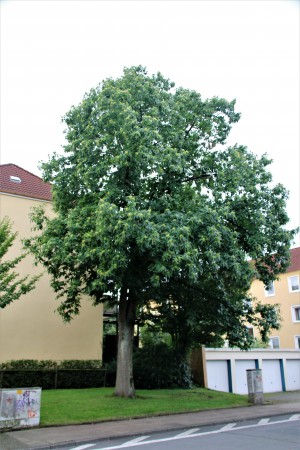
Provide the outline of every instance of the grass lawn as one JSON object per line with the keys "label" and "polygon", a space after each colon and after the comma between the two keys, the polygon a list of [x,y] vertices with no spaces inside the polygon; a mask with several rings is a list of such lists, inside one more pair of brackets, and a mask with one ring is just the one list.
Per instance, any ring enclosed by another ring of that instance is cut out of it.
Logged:
{"label": "grass lawn", "polygon": [[212,409],[243,406],[248,406],[248,396],[226,393],[199,388],[187,390],[180,389],[168,390],[138,390],[136,399],[117,398],[113,396],[114,388],[96,388],[98,389],[58,390],[48,390],[42,391],[41,414],[41,426],[52,425],[62,425],[91,422],[167,414]]}

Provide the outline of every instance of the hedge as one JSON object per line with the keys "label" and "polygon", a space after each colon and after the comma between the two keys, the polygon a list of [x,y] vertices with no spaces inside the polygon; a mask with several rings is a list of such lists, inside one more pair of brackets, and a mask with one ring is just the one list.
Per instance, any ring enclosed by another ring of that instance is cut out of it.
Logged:
{"label": "hedge", "polygon": [[[10,361],[0,364],[0,388],[11,388],[35,386],[45,389],[69,389],[91,388],[115,385],[116,371],[116,360],[103,367],[101,361],[89,360],[85,361],[75,360],[67,360],[59,362],[48,360],[41,361],[31,360],[20,360],[18,361]],[[181,388],[191,388],[193,384],[189,365],[176,350],[165,343],[150,343],[134,351],[133,366],[135,388],[140,389]]]}
{"label": "hedge", "polygon": [[165,343],[161,342],[160,343],[148,344],[143,347],[136,350],[134,354],[134,377],[135,387],[139,389],[154,389],[191,388],[193,385],[192,378],[189,365],[176,350]]}
{"label": "hedge", "polygon": [[17,361],[10,361],[0,364],[0,388],[12,388],[32,386],[37,386],[46,389],[88,388],[95,387],[102,387],[106,385],[107,370],[102,365],[101,361],[89,360],[85,361],[75,360],[67,360],[59,362],[48,360],[41,361],[31,360],[19,360]]}

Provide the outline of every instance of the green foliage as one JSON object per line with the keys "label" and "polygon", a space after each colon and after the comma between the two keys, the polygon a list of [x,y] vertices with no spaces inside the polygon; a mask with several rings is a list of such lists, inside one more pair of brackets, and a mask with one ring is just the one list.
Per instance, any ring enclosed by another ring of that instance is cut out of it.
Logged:
{"label": "green foliage", "polygon": [[58,363],[58,368],[61,369],[75,369],[79,370],[84,369],[99,369],[103,368],[102,361],[100,360],[63,360]]}
{"label": "green foliage", "polygon": [[[0,371],[5,369],[6,373],[2,383],[2,388],[12,388],[26,386],[40,386],[44,389],[51,389],[56,388],[60,389],[100,387],[104,386],[104,379],[105,373],[96,369],[103,369],[102,362],[98,360],[66,360],[62,361],[44,360],[12,360],[0,364]],[[141,349],[137,349],[134,358],[134,371],[137,388],[153,389],[166,388],[190,388],[192,385],[191,376],[188,364],[184,361],[179,354],[164,343],[148,343]],[[115,382],[116,368],[116,361],[113,361],[105,366],[106,372],[105,386],[113,386]],[[57,376],[57,383],[55,386],[55,376]]]}
{"label": "green foliage", "polygon": [[0,364],[0,369],[7,370],[32,370],[55,369],[57,368],[59,364],[57,361],[51,360],[39,360],[25,359],[23,360],[12,360],[1,363]]}
{"label": "green foliage", "polygon": [[89,388],[102,387],[106,385],[105,374],[105,369],[59,369],[58,374],[57,386],[55,387],[58,389],[84,389]]}
{"label": "green foliage", "polygon": [[[203,345],[207,347],[223,347],[226,339],[231,347],[238,347],[246,350],[252,348],[255,339],[248,332],[247,327],[248,323],[257,328],[263,342],[268,342],[268,337],[271,330],[280,328],[280,320],[279,305],[263,305],[248,296],[246,290],[242,285],[239,292],[237,283],[233,284],[222,291],[213,283],[208,285],[204,283],[200,286],[182,286],[174,280],[161,293],[161,297],[157,297],[157,303],[150,303],[141,315],[141,319],[147,324],[145,334],[156,336],[171,336],[172,344],[181,355],[187,356],[191,348],[196,345]],[[214,281],[218,282],[218,276],[216,272]]]}
{"label": "green foliage", "polygon": [[260,333],[262,342],[267,343],[268,341],[269,334],[272,329],[280,329],[280,323],[281,319],[280,314],[280,305],[276,304],[277,305],[261,304],[258,303],[255,308],[256,320],[251,322],[258,328]]}
{"label": "green foliage", "polygon": [[39,370],[19,369],[20,370],[12,369],[8,369],[1,373],[1,368],[0,373],[2,375],[1,382],[1,388],[9,389],[12,388],[37,387],[40,387],[44,389],[55,389],[55,371],[48,369]]}
{"label": "green foliage", "polygon": [[116,324],[108,322],[104,322],[103,325],[103,334],[106,335],[116,335]]}
{"label": "green foliage", "polygon": [[255,338],[253,343],[251,347],[252,348],[254,349],[259,348],[269,348],[269,344],[267,342],[263,342],[262,339],[259,339]]}
{"label": "green foliage", "polygon": [[148,323],[140,329],[140,342],[142,347],[147,346],[145,347],[149,346],[162,343],[166,344],[171,347],[171,338],[170,334],[161,331],[156,328],[157,327],[152,326]]}
{"label": "green foliage", "polygon": [[109,387],[111,387],[115,386],[116,379],[117,365],[117,361],[114,359],[112,359],[112,360],[105,364],[106,374],[106,381],[105,385]]}
{"label": "green foliage", "polygon": [[12,232],[12,225],[8,218],[5,218],[0,221],[0,308],[4,308],[12,302],[19,299],[22,296],[34,289],[36,281],[38,280],[40,276],[35,276],[30,278],[27,276],[20,278],[18,273],[14,270],[20,261],[25,258],[26,254],[24,253],[11,260],[6,259],[5,256],[8,251],[13,244],[17,236],[17,233]]}
{"label": "green foliage", "polygon": [[[66,321],[79,312],[81,292],[91,295],[96,303],[103,300],[103,293],[110,292],[116,299],[118,290],[124,286],[143,303],[173,275],[184,269],[189,279],[194,280],[203,272],[198,260],[214,260],[212,249],[220,240],[218,213],[211,207],[209,197],[200,193],[210,182],[208,173],[213,172],[213,163],[210,153],[213,146],[224,142],[232,124],[238,120],[240,114],[234,113],[234,103],[221,99],[202,100],[198,93],[180,88],[174,91],[174,85],[160,74],[150,77],[142,66],[124,69],[124,76],[116,80],[108,79],[87,94],[80,105],[71,109],[65,116],[67,143],[64,156],[54,155],[49,162],[42,165],[45,181],[53,182],[54,209],[58,215],[50,221],[39,208],[33,216],[33,220],[42,234],[26,242],[27,246],[46,267],[52,277],[52,285],[61,300],[59,311]],[[201,240],[196,238],[201,231]]]}
{"label": "green foliage", "polygon": [[44,389],[60,389],[100,387],[104,386],[105,380],[105,372],[103,369],[102,362],[98,360],[65,360],[61,361],[45,360],[14,360],[0,363],[0,371],[4,370],[2,377],[2,388],[9,388],[25,387],[34,386],[38,386]]}
{"label": "green foliage", "polygon": [[192,388],[192,379],[189,367],[186,361],[176,350],[171,348],[166,344],[162,342],[161,343],[149,344],[137,349],[134,354],[133,364],[135,384],[136,388],[141,389],[182,388]]}
{"label": "green foliage", "polygon": [[[46,268],[52,278],[52,285],[60,301],[58,310],[66,322],[79,313],[81,293],[90,295],[95,305],[108,300],[104,293],[111,293],[111,304],[119,303],[119,334],[121,341],[126,335],[128,347],[137,311],[155,300],[161,307],[161,314],[182,325],[181,330],[172,332],[175,343],[186,352],[193,341],[211,343],[225,334],[231,345],[247,347],[248,343],[244,325],[244,312],[249,320],[254,320],[255,309],[244,311],[244,302],[254,275],[267,285],[286,269],[289,263],[289,247],[295,232],[286,230],[288,219],[285,210],[287,192],[282,185],[272,186],[272,176],[267,169],[271,162],[266,156],[258,157],[243,146],[224,147],[232,125],[239,120],[240,115],[234,111],[235,102],[215,97],[204,101],[196,91],[180,88],[160,74],[149,76],[145,68],[139,66],[124,69],[123,75],[117,79],[108,79],[86,94],[80,105],[72,107],[65,117],[67,143],[64,156],[55,154],[42,167],[45,181],[52,183],[55,217],[49,220],[40,208],[31,216],[39,234],[26,242],[27,247]],[[259,309],[261,330],[264,338],[269,328],[271,310]],[[131,380],[130,352],[126,352],[128,372],[127,381]],[[177,305],[169,315],[169,299]],[[248,262],[249,257],[256,261],[252,266]]]}

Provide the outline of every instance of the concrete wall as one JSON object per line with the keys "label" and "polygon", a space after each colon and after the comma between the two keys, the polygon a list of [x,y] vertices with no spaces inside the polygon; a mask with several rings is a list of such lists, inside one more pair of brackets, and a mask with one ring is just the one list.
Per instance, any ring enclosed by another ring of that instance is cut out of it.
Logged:
{"label": "concrete wall", "polygon": [[[244,394],[248,393],[246,373],[247,369],[262,369],[263,385],[264,392],[292,391],[300,389],[300,350],[294,350],[256,349],[245,352],[237,349],[202,349],[195,350],[192,354],[192,371],[200,385],[215,390]],[[201,371],[203,372],[202,379],[207,380],[205,384],[201,383],[201,377],[198,376]],[[193,371],[196,364],[197,366],[197,372]]]}
{"label": "concrete wall", "polygon": [[[0,362],[15,359],[51,359],[55,360],[70,359],[102,359],[102,334],[103,330],[102,313],[102,306],[93,307],[89,298],[83,299],[80,315],[75,318],[70,324],[65,324],[62,319],[55,310],[59,306],[59,302],[55,299],[55,294],[51,288],[48,275],[44,273],[42,277],[37,283],[34,290],[9,305],[0,311]],[[0,220],[7,215],[13,223],[13,229],[19,233],[14,245],[8,253],[6,258],[12,258],[19,255],[22,246],[21,239],[29,236],[32,232],[29,217],[32,207],[42,203],[36,200],[4,194],[0,194]],[[18,266],[17,271],[21,276],[37,274],[45,271],[41,266],[35,267],[31,256],[27,256]],[[43,202],[48,212],[52,215],[50,202]]]}

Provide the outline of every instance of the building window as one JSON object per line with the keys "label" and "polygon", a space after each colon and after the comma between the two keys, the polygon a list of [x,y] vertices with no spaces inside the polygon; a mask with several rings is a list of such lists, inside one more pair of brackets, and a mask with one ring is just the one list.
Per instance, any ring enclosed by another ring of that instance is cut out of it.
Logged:
{"label": "building window", "polygon": [[273,296],[275,295],[275,291],[274,282],[272,281],[268,287],[265,287],[265,296]]}
{"label": "building window", "polygon": [[17,177],[19,176],[14,176],[10,175],[10,181],[14,182],[15,183],[21,183],[21,178]]}
{"label": "building window", "polygon": [[300,322],[300,305],[295,305],[297,306],[292,306],[292,318],[293,322]]}
{"label": "building window", "polygon": [[295,336],[295,347],[296,349],[300,349],[300,336],[298,335],[299,336]]}
{"label": "building window", "polygon": [[253,337],[254,337],[254,331],[253,327],[247,326],[246,328],[249,335]]}
{"label": "building window", "polygon": [[290,292],[299,292],[300,290],[299,281],[299,277],[298,275],[296,276],[292,276],[288,278],[289,293]]}
{"label": "building window", "polygon": [[275,349],[281,348],[280,347],[280,342],[279,337],[271,337],[269,341],[270,348]]}

